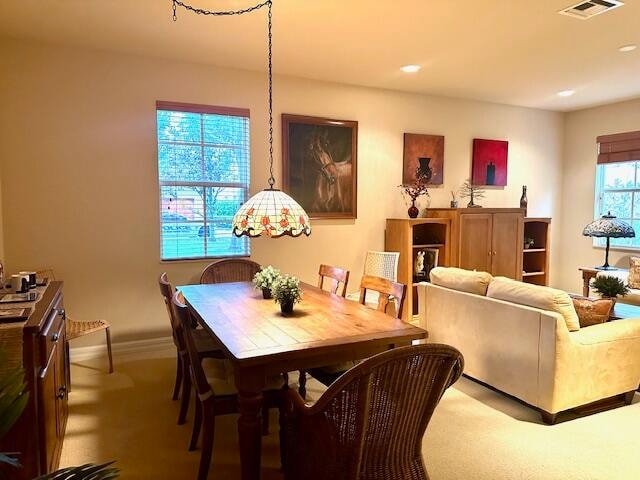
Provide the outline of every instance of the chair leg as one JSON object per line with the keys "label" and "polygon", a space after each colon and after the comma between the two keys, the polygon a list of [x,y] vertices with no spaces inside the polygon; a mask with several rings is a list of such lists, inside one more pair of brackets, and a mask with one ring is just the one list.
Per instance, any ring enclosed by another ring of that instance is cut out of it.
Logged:
{"label": "chair leg", "polygon": [[203,422],[202,415],[202,403],[196,395],[195,402],[196,404],[195,409],[195,413],[194,422],[193,426],[191,439],[189,447],[189,451],[193,451],[197,449],[197,445],[200,434],[202,423]]}
{"label": "chair leg", "polygon": [[281,470],[284,471],[286,467],[286,444],[287,440],[286,433],[286,419],[285,406],[283,401],[281,401],[279,407],[278,411],[279,419],[279,434],[280,452]]}
{"label": "chair leg", "polygon": [[306,400],[306,389],[307,375],[305,370],[300,370],[299,373],[299,382],[298,380],[299,385],[298,392],[302,398]]}
{"label": "chair leg", "polygon": [[109,327],[105,329],[106,335],[106,339],[108,355],[109,365],[109,372],[110,374],[114,372],[113,362],[112,351],[112,347],[110,329]]}
{"label": "chair leg", "polygon": [[624,403],[627,405],[631,405],[633,401],[636,391],[637,390],[631,390],[633,391],[626,392],[623,397],[624,397]]}
{"label": "chair leg", "polygon": [[262,404],[262,435],[265,436],[269,435],[269,408],[266,404]]}
{"label": "chair leg", "polygon": [[202,405],[203,409],[203,441],[198,476],[198,480],[207,480],[209,468],[211,463],[213,446],[215,431],[215,418],[212,406],[207,401],[207,404]]}
{"label": "chair leg", "polygon": [[183,360],[183,377],[182,394],[179,414],[178,421],[178,425],[182,425],[186,422],[186,418],[188,410],[190,399],[192,386],[191,381],[191,377],[189,369],[187,365],[185,365]]}
{"label": "chair leg", "polygon": [[183,370],[182,359],[178,351],[176,356],[177,360],[176,369],[176,375],[174,387],[173,391],[172,400],[176,400],[179,398],[180,390],[181,385],[183,381]]}

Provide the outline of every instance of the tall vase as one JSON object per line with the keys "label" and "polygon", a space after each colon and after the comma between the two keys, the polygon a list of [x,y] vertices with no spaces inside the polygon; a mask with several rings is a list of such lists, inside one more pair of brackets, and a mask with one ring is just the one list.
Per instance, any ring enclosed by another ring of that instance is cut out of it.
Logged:
{"label": "tall vase", "polygon": [[419,209],[416,207],[415,200],[416,199],[412,200],[412,204],[410,208],[409,206],[408,213],[408,214],[410,218],[417,218],[417,217],[419,213]]}
{"label": "tall vase", "polygon": [[524,211],[524,215],[526,218],[527,214],[528,203],[527,192],[527,187],[526,185],[522,187],[522,195],[520,199],[520,208],[525,210]]}

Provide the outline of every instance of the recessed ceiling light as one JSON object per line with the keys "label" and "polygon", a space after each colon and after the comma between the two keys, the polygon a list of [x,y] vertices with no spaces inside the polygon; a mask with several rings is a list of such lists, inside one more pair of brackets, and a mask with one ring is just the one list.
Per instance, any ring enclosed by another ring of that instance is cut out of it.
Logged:
{"label": "recessed ceiling light", "polygon": [[418,72],[421,68],[421,66],[420,65],[410,64],[411,65],[406,65],[401,67],[401,70],[406,73],[414,73]]}
{"label": "recessed ceiling light", "polygon": [[620,46],[618,50],[621,52],[630,52],[634,50],[636,50],[637,46],[638,45],[632,44],[628,45]]}
{"label": "recessed ceiling light", "polygon": [[575,90],[562,90],[557,93],[557,95],[563,97],[567,97],[572,96],[575,92]]}

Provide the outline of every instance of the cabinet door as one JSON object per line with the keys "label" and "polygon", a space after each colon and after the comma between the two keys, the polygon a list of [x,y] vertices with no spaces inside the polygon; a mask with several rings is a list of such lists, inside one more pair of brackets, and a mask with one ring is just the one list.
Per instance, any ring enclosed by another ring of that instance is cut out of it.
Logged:
{"label": "cabinet door", "polygon": [[497,213],[493,215],[492,230],[492,264],[491,273],[495,276],[503,276],[515,279],[522,279],[522,273],[523,222],[523,216],[517,213]]}
{"label": "cabinet door", "polygon": [[491,241],[492,231],[492,214],[460,214],[459,266],[464,269],[491,272],[491,261],[492,245]]}
{"label": "cabinet door", "polygon": [[58,350],[56,344],[51,351],[50,356],[45,366],[40,370],[38,378],[39,421],[40,435],[41,469],[43,472],[50,472],[55,460],[55,448],[58,443],[59,434],[57,396],[58,391],[56,372]]}

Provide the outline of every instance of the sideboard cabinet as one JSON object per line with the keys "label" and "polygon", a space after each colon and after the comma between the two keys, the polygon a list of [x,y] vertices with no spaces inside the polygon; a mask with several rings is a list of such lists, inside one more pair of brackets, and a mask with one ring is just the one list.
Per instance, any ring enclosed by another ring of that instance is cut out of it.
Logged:
{"label": "sideboard cabinet", "polygon": [[41,299],[35,305],[31,314],[23,327],[23,365],[25,372],[25,380],[29,394],[28,403],[22,415],[0,443],[0,451],[16,452],[16,456],[23,468],[1,467],[0,478],[11,480],[29,480],[57,469],[63,441],[68,413],[69,370],[68,353],[65,331],[66,318],[63,303],[62,282],[52,282],[43,290]]}
{"label": "sideboard cabinet", "polygon": [[428,209],[426,214],[430,217],[451,219],[451,229],[450,265],[466,269],[484,271],[488,272],[495,276],[504,276],[518,280],[522,280],[524,224],[524,209],[490,208],[460,208],[458,209]]}

